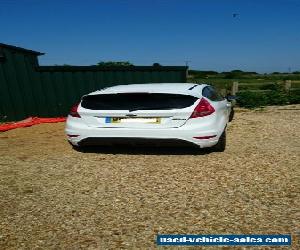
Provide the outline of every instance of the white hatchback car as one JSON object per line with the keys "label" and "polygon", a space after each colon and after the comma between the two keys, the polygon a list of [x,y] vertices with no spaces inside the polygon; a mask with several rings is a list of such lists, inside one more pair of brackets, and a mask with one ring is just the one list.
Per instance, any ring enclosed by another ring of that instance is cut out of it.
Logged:
{"label": "white hatchback car", "polygon": [[160,146],[163,145],[191,145],[202,148],[209,147],[214,147],[214,151],[224,151],[226,144],[226,129],[232,109],[231,103],[217,93],[212,86],[205,84],[179,83],[151,83],[145,84],[120,85],[103,89],[89,94],[82,97],[80,103],[72,107],[66,123],[66,132],[69,142],[74,146],[97,145],[113,145],[124,144],[145,145],[149,143]]}

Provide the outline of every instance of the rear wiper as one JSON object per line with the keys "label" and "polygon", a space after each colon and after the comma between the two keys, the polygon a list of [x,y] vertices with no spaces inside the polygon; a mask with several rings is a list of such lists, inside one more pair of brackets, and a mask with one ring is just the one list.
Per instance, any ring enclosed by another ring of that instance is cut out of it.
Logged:
{"label": "rear wiper", "polygon": [[[137,108],[129,109],[129,112],[140,110],[154,110],[165,109],[169,107],[140,107],[142,108]],[[170,107],[169,109],[171,109]]]}
{"label": "rear wiper", "polygon": [[143,108],[137,108],[129,109],[129,112],[140,110],[146,110],[150,109],[145,107]]}
{"label": "rear wiper", "polygon": [[128,109],[129,111],[130,112],[138,110],[149,109],[149,107],[145,106],[141,106],[137,107],[138,106],[134,107]]}

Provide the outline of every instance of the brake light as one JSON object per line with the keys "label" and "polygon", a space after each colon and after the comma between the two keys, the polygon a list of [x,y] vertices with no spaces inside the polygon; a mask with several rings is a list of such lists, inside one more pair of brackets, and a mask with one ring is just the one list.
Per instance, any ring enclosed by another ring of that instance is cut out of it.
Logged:
{"label": "brake light", "polygon": [[79,103],[75,105],[71,108],[69,115],[73,117],[81,118],[81,117],[78,112],[78,109]]}
{"label": "brake light", "polygon": [[203,117],[211,114],[215,112],[215,111],[214,107],[205,99],[203,97],[195,108],[193,112],[190,117],[190,118],[194,118]]}

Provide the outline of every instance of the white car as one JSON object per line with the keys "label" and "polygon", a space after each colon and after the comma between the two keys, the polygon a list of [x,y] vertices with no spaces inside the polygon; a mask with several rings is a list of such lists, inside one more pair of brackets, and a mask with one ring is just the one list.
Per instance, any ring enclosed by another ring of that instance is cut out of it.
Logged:
{"label": "white car", "polygon": [[192,145],[199,148],[214,147],[214,151],[224,151],[226,144],[226,129],[232,108],[231,103],[217,93],[212,86],[205,84],[181,83],[150,83],[146,84],[120,85],[107,88],[91,93],[82,97],[80,103],[72,107],[67,119],[65,130],[69,141],[73,146],[98,145],[113,145],[124,144],[145,145],[149,143],[160,146],[167,145]]}

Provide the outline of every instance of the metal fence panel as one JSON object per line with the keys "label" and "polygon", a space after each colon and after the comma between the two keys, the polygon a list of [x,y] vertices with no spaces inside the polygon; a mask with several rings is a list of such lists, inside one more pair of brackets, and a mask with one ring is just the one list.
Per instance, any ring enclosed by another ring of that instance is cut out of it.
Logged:
{"label": "metal fence panel", "polygon": [[174,67],[162,66],[156,67],[144,66],[122,67],[75,66],[37,66],[36,55],[27,54],[17,51],[12,51],[8,49],[4,49],[6,60],[0,63],[0,122],[19,120],[23,119],[29,116],[52,117],[63,116],[67,115],[71,106],[80,100],[81,96],[88,93],[102,88],[121,84],[173,82],[186,82],[186,75],[187,67]]}

